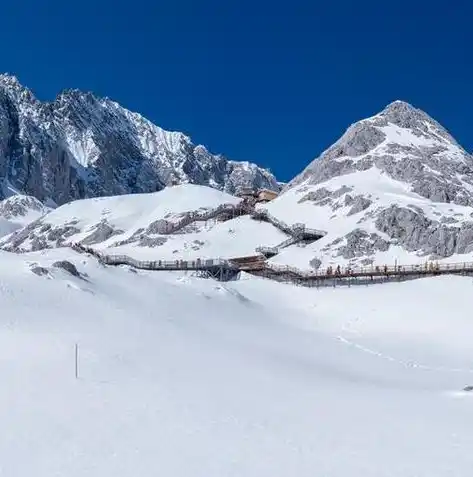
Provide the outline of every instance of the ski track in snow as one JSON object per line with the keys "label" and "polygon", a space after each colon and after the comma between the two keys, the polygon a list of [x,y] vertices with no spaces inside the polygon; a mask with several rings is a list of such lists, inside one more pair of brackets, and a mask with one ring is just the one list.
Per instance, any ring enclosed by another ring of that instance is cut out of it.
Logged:
{"label": "ski track in snow", "polygon": [[444,367],[434,367],[412,361],[404,361],[398,358],[395,358],[378,351],[368,348],[357,343],[342,336],[337,336],[336,339],[341,342],[360,351],[377,357],[390,362],[395,363],[406,368],[415,368],[423,370],[443,372],[466,373],[473,373],[473,369],[454,368]]}

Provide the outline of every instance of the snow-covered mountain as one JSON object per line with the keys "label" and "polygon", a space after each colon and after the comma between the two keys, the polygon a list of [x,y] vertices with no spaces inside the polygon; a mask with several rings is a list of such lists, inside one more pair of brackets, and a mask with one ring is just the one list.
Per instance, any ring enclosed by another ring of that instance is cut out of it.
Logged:
{"label": "snow-covered mountain", "polygon": [[300,222],[327,231],[327,235],[298,254],[297,260],[288,249],[278,260],[308,266],[308,256],[313,255],[312,263],[317,265],[345,262],[355,265],[398,262],[411,263],[429,258],[435,259],[470,253],[473,249],[473,159],[452,137],[443,127],[425,113],[404,102],[397,101],[375,116],[352,125],[342,137],[285,187],[284,193],[267,207],[271,213],[291,223]]}
{"label": "snow-covered mountain", "polygon": [[[288,244],[288,235],[274,224],[257,221],[247,213],[221,222],[211,211],[228,204],[235,207],[241,199],[211,188],[189,184],[165,188],[160,192],[81,200],[63,206],[3,239],[0,244],[3,249],[13,251],[27,251],[58,247],[79,241],[111,253],[123,253],[141,259],[185,259],[230,257],[252,255],[260,247],[274,247],[286,243],[271,261],[308,270],[337,264],[354,266],[422,263],[428,260],[447,259],[451,261],[473,260],[473,159],[455,141],[444,128],[426,114],[403,102],[395,102],[376,116],[353,124],[339,141],[285,187],[284,191],[278,198],[262,207],[273,217],[288,225],[303,224],[326,234],[320,239],[309,243]],[[191,213],[203,218],[169,233],[168,229]]]}
{"label": "snow-covered mountain", "polygon": [[42,203],[50,199],[59,205],[82,198],[158,191],[168,185],[187,183],[206,185],[232,193],[240,187],[279,189],[279,185],[271,173],[251,163],[230,161],[219,155],[213,155],[203,146],[193,144],[190,138],[179,132],[168,132],[158,127],[138,114],[129,111],[113,101],[76,90],[62,92],[53,103],[42,103],[13,76],[0,75],[0,199],[10,195],[9,189],[38,198]]}
{"label": "snow-covered mountain", "polygon": [[34,197],[18,195],[14,195],[0,202],[0,238],[26,226],[30,223],[43,216],[50,210]]}
{"label": "snow-covered mountain", "polygon": [[[0,433],[0,474],[11,476],[127,477],[184,476],[369,476],[384,477],[469,475],[471,467],[473,322],[464,301],[471,289],[471,277],[443,276],[399,283],[319,289],[296,287],[243,274],[240,280],[223,283],[201,279],[194,272],[144,271],[127,266],[105,266],[94,256],[66,246],[76,241],[110,254],[118,253],[149,260],[241,256],[254,254],[259,245],[278,248],[274,261],[304,268],[324,266],[329,263],[416,262],[432,255],[452,258],[473,256],[470,158],[434,120],[404,103],[395,103],[377,116],[354,125],[341,140],[291,183],[279,198],[257,209],[224,191],[202,185],[181,184],[154,192],[79,199],[50,210],[35,197],[17,194],[22,190],[41,191],[41,199],[62,200],[107,192],[97,184],[124,187],[123,177],[132,177],[136,170],[112,172],[117,164],[124,165],[129,132],[121,142],[118,129],[111,150],[124,152],[113,166],[105,166],[108,148],[63,132],[65,112],[58,123],[41,121],[55,115],[57,105],[40,105],[23,89],[24,103],[39,106],[23,112],[14,136],[0,135],[0,151],[14,151],[5,167],[4,200],[0,202],[0,235],[11,233],[0,240],[0,371],[2,378],[0,419],[6,432]],[[289,225],[301,223],[324,232],[311,243],[288,241]],[[174,136],[162,133],[166,151],[174,150]],[[51,116],[35,117],[49,107]],[[55,142],[59,136],[71,143]],[[180,174],[173,164],[171,175]]]}

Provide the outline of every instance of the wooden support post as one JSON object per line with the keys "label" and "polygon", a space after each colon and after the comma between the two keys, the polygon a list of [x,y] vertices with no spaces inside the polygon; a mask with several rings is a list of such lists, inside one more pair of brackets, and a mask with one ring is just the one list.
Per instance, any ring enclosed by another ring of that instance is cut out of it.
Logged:
{"label": "wooden support post", "polygon": [[78,379],[79,377],[79,373],[78,362],[79,354],[78,345],[76,342],[75,347],[75,379]]}

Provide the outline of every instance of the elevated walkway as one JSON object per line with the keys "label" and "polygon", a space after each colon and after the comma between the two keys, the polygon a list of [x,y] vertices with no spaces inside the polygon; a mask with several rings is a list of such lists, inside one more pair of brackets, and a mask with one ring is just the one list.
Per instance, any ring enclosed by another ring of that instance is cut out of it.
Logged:
{"label": "elevated walkway", "polygon": [[125,255],[106,255],[94,249],[77,244],[70,246],[79,253],[86,253],[96,257],[102,264],[115,266],[126,265],[138,269],[156,271],[195,271],[201,276],[226,281],[238,279],[240,272],[244,272],[257,276],[281,282],[311,287],[366,285],[387,282],[408,280],[431,276],[448,275],[458,275],[473,276],[473,262],[439,264],[432,262],[421,265],[397,266],[392,267],[384,266],[376,266],[361,268],[343,268],[329,269],[322,271],[306,271],[292,267],[268,263],[262,254],[226,259],[199,259],[188,261],[184,260],[166,261],[162,260],[150,261],[140,261]]}
{"label": "elevated walkway", "polygon": [[216,279],[220,281],[228,281],[237,279],[240,273],[241,269],[228,260],[218,259],[198,259],[189,261],[183,260],[179,260],[167,261],[163,260],[149,261],[141,261],[126,255],[107,255],[92,248],[83,246],[80,244],[75,244],[70,247],[78,253],[89,254],[97,258],[101,264],[115,266],[126,265],[140,270],[157,271],[191,271],[198,272],[199,276]]}
{"label": "elevated walkway", "polygon": [[290,225],[278,219],[265,210],[256,210],[250,215],[253,219],[270,223],[284,233],[291,236],[296,241],[314,241],[318,240],[326,235],[326,232],[321,230],[308,228],[302,223]]}
{"label": "elevated walkway", "polygon": [[456,275],[473,276],[473,262],[442,264],[431,262],[421,265],[393,266],[377,266],[361,268],[337,268],[333,271],[329,269],[322,271],[304,271],[294,267],[278,265],[265,262],[264,267],[250,272],[254,275],[278,281],[310,287],[369,285],[370,284],[411,280],[430,276],[449,275]]}
{"label": "elevated walkway", "polygon": [[165,219],[158,220],[154,224],[154,230],[159,234],[164,235],[175,234],[195,222],[203,222],[215,219],[221,221],[228,221],[240,216],[252,214],[250,213],[254,210],[252,204],[242,200],[239,204],[223,204],[214,209],[198,212],[188,212],[176,222],[172,222]]}
{"label": "elevated walkway", "polygon": [[257,247],[255,255],[239,257],[224,260],[220,259],[197,259],[188,261],[182,260],[166,261],[162,260],[148,261],[140,261],[125,255],[108,255],[81,244],[75,244],[71,246],[76,252],[92,254],[104,265],[126,265],[137,269],[159,271],[194,271],[203,276],[225,281],[237,279],[242,271],[257,276],[277,281],[312,287],[327,286],[371,284],[392,281],[401,281],[424,277],[448,274],[473,275],[473,263],[440,264],[432,262],[421,265],[395,266],[374,266],[362,268],[340,268],[308,271],[266,262],[268,258],[276,256],[284,248],[303,241],[313,241],[322,238],[326,233],[320,230],[307,228],[302,224],[287,225],[264,210],[255,211],[253,203],[244,200],[237,204],[223,204],[215,209],[187,214],[178,222],[172,223],[164,220],[162,224],[164,228],[156,233],[175,233],[193,222],[212,219],[227,220],[243,215],[249,215],[255,220],[261,220],[271,224],[290,237],[274,247]]}

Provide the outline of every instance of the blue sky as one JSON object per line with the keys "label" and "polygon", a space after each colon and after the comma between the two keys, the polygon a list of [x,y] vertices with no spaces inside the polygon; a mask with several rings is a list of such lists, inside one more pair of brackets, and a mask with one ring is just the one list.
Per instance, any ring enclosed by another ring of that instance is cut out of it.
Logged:
{"label": "blue sky", "polygon": [[130,109],[141,113],[162,127],[187,133],[196,141],[232,159],[253,161],[270,168],[282,180],[288,180],[339,137],[352,122],[375,113],[393,100],[404,99],[425,110],[447,127],[464,147],[473,151],[473,30],[470,23],[473,8],[465,2],[398,0],[394,2],[333,0],[325,2],[294,0],[290,2],[258,0],[175,0],[163,2],[158,0],[84,0],[80,2],[51,0],[2,0],[0,8],[2,26],[0,30],[0,70],[15,74],[43,100],[53,99],[61,89],[79,88],[115,99]]}

